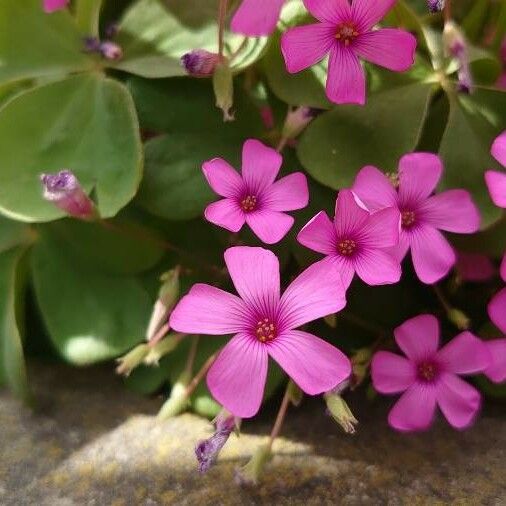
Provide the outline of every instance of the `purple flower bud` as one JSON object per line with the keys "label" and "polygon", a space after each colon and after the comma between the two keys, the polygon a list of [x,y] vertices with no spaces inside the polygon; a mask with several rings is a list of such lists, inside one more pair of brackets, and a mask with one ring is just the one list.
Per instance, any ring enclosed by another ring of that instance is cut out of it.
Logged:
{"label": "purple flower bud", "polygon": [[292,139],[298,136],[306,127],[321,111],[321,110],[305,106],[300,106],[289,111],[286,118],[282,134],[286,139]]}
{"label": "purple flower bud", "polygon": [[100,41],[97,37],[93,37],[89,36],[90,37],[85,37],[83,40],[84,47],[84,51],[90,53],[99,53],[100,51]]}
{"label": "purple flower bud", "polygon": [[181,64],[185,69],[189,75],[196,77],[208,77],[213,75],[216,67],[219,62],[220,58],[218,54],[207,51],[203,49],[197,49],[185,54],[181,58]]}
{"label": "purple flower bud", "polygon": [[118,60],[122,58],[123,54],[122,48],[117,44],[113,42],[106,40],[100,44],[100,52],[105,59],[112,60]]}
{"label": "purple flower bud", "polygon": [[445,0],[427,0],[427,3],[429,11],[433,13],[442,11],[444,9],[445,5]]}
{"label": "purple flower bud", "polygon": [[459,92],[466,93],[472,93],[474,85],[470,67],[468,48],[464,35],[458,26],[452,21],[445,22],[443,33],[443,38],[446,54],[454,58],[458,64],[457,76],[458,82],[457,88]]}
{"label": "purple flower bud", "polygon": [[461,65],[458,71],[457,78],[458,76],[458,91],[462,93],[469,94],[473,92],[474,84],[470,69],[468,62],[461,62]]}
{"label": "purple flower bud", "polygon": [[195,455],[197,456],[199,472],[204,473],[210,469],[217,459],[221,450],[227,441],[231,433],[234,429],[236,425],[236,420],[234,416],[222,411],[215,420],[216,431],[211,437],[198,443],[195,449]]}
{"label": "purple flower bud", "polygon": [[85,220],[93,219],[96,215],[95,206],[91,200],[86,194],[82,188],[78,180],[72,172],[68,170],[62,170],[56,174],[42,174],[40,177],[44,190],[43,195],[44,199],[51,202],[71,216]]}
{"label": "purple flower bud", "polygon": [[108,39],[112,39],[117,35],[119,30],[119,26],[118,23],[110,23],[106,28],[104,33],[107,38]]}

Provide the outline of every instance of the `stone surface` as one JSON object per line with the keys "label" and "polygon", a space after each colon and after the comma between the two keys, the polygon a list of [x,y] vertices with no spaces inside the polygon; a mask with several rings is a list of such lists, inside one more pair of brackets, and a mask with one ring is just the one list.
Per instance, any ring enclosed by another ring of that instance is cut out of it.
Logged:
{"label": "stone surface", "polygon": [[31,364],[31,376],[40,406],[35,413],[23,408],[6,393],[0,393],[0,505],[70,506],[75,505],[254,505],[258,504],[295,505],[467,504],[472,505],[506,505],[506,408],[498,406],[485,413],[472,430],[460,433],[453,431],[440,421],[429,433],[413,436],[399,435],[389,430],[385,422],[387,404],[359,402],[353,407],[361,422],[358,433],[348,437],[325,415],[322,402],[317,399],[306,400],[298,410],[292,409],[282,434],[274,448],[276,455],[269,464],[261,484],[255,488],[239,488],[233,481],[234,469],[243,464],[258,445],[266,440],[278,400],[268,407],[259,419],[244,424],[241,437],[232,436],[216,466],[205,476],[197,475],[193,449],[196,441],[210,434],[210,423],[189,414],[162,423],[153,416],[163,401],[159,398],[143,398],[127,391],[109,368],[69,369],[55,364]]}

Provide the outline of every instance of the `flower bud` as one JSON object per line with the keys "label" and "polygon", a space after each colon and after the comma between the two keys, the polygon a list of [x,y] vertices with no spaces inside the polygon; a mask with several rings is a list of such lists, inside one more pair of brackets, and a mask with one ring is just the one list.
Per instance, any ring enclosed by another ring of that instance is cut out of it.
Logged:
{"label": "flower bud", "polygon": [[443,33],[443,40],[446,54],[456,59],[458,64],[457,79],[458,77],[458,91],[465,93],[472,93],[474,84],[470,69],[470,64],[467,44],[464,35],[458,26],[452,21],[445,22]]}
{"label": "flower bud", "polygon": [[295,406],[299,406],[302,401],[303,397],[303,393],[301,389],[300,389],[291,379],[288,385],[288,395],[291,403]]}
{"label": "flower bud", "polygon": [[183,55],[180,60],[182,65],[188,74],[194,77],[208,77],[212,76],[220,60],[219,54],[202,49],[197,49]]}
{"label": "flower bud", "polygon": [[347,404],[341,396],[338,390],[335,389],[324,394],[324,399],[325,399],[328,411],[337,423],[341,426],[345,433],[350,434],[356,433],[355,426],[358,422],[351,411]]}
{"label": "flower bud", "polygon": [[448,309],[447,315],[448,319],[460,330],[465,330],[469,329],[471,321],[469,317],[465,313],[459,309],[455,308]]}
{"label": "flower bud", "polygon": [[56,174],[41,174],[40,179],[44,190],[43,195],[44,199],[51,202],[71,216],[84,220],[91,220],[97,217],[96,210],[94,204],[84,191],[75,175],[70,170],[62,170]]}
{"label": "flower bud", "polygon": [[180,291],[180,283],[179,279],[180,269],[178,265],[177,267],[164,273],[160,278],[162,284],[159,291],[158,298],[154,305],[146,333],[146,340],[150,341],[167,321],[169,315],[178,299]]}
{"label": "flower bud", "polygon": [[142,363],[148,352],[149,348],[147,344],[140,344],[134,348],[129,352],[125,355],[117,359],[118,365],[116,368],[116,373],[125,376],[129,376],[133,369],[134,369]]}
{"label": "flower bud", "polygon": [[103,57],[108,60],[118,60],[122,58],[123,54],[122,48],[117,44],[113,42],[105,40],[107,41],[100,43],[100,52]]}
{"label": "flower bud", "polygon": [[84,47],[84,51],[90,53],[100,53],[100,48],[101,44],[99,39],[97,37],[87,36],[89,37],[84,37],[83,41]]}
{"label": "flower bud", "polygon": [[240,469],[236,470],[235,476],[235,480],[238,485],[255,485],[257,484],[266,464],[271,458],[271,448],[269,444],[258,446],[258,449],[245,466]]}
{"label": "flower bud", "polygon": [[282,131],[282,136],[287,139],[292,139],[297,137],[315,117],[319,114],[320,110],[304,106],[302,106],[289,110]]}
{"label": "flower bud", "polygon": [[119,24],[114,22],[107,25],[104,32],[107,39],[113,39],[118,34],[119,30]]}
{"label": "flower bud", "polygon": [[445,5],[445,0],[427,0],[427,3],[429,11],[433,13],[442,11],[444,9]]}
{"label": "flower bud", "polygon": [[187,388],[191,380],[190,376],[187,372],[183,372],[179,377],[175,384],[173,385],[170,396],[163,405],[158,414],[158,418],[164,420],[178,415],[184,411],[188,405],[189,399],[187,393]]}
{"label": "flower bud", "polygon": [[149,350],[143,361],[145,365],[154,366],[152,365],[158,366],[161,358],[166,355],[173,351],[177,347],[183,336],[180,334],[173,334],[158,342],[153,346],[149,346]]}
{"label": "flower bud", "polygon": [[232,121],[235,119],[233,114],[231,111],[233,104],[233,77],[232,72],[227,62],[223,62],[216,65],[213,77],[213,85],[216,101],[216,106],[223,111],[223,118],[225,122]]}
{"label": "flower bud", "polygon": [[199,473],[206,473],[216,461],[222,448],[228,440],[229,436],[241,421],[225,410],[222,410],[215,420],[215,433],[209,438],[198,443],[195,448],[195,453],[199,466]]}

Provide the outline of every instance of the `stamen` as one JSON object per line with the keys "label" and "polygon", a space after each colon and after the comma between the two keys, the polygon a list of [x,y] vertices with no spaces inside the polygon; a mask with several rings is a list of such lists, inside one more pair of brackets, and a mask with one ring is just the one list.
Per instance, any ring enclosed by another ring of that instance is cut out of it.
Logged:
{"label": "stamen", "polygon": [[258,321],[256,328],[255,334],[258,340],[263,343],[267,342],[272,341],[277,337],[276,328],[273,322],[266,318],[263,319]]}
{"label": "stamen", "polygon": [[387,178],[389,179],[392,185],[395,189],[398,189],[399,187],[400,182],[399,180],[399,176],[398,172],[390,172],[386,173]]}
{"label": "stamen", "polygon": [[426,382],[430,382],[434,380],[437,375],[438,371],[437,365],[432,362],[423,362],[418,365],[417,371],[419,379]]}
{"label": "stamen", "polygon": [[249,195],[242,199],[241,203],[241,207],[245,212],[249,212],[253,211],[256,207],[257,203],[257,197],[252,195]]}
{"label": "stamen", "polygon": [[355,26],[352,22],[345,22],[337,26],[337,31],[335,37],[338,41],[343,42],[347,47],[353,39],[359,35],[359,33]]}
{"label": "stamen", "polygon": [[403,228],[410,228],[415,224],[416,220],[416,216],[414,211],[402,211],[401,216],[401,223]]}
{"label": "stamen", "polygon": [[355,241],[350,239],[345,239],[341,241],[340,241],[338,245],[338,252],[342,255],[347,256],[351,256],[355,251],[357,246]]}

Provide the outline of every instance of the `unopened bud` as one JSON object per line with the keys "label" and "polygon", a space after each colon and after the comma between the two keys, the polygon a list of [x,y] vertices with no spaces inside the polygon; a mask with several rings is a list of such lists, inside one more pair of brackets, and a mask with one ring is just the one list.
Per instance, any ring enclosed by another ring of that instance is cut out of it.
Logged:
{"label": "unopened bud", "polygon": [[433,13],[442,11],[444,9],[445,5],[445,0],[427,0],[427,3],[429,11]]}
{"label": "unopened bud", "polygon": [[129,376],[133,369],[134,369],[142,363],[148,352],[149,348],[147,344],[140,344],[133,349],[125,355],[117,359],[118,365],[116,368],[116,373],[125,376]]}
{"label": "unopened bud", "polygon": [[162,420],[176,416],[182,413],[187,407],[189,400],[187,393],[187,388],[191,379],[189,373],[183,372],[173,386],[171,392],[170,396],[163,405],[158,414],[158,418]]}
{"label": "unopened bud", "polygon": [[465,313],[459,309],[455,308],[448,309],[447,315],[448,319],[460,330],[466,330],[470,327],[471,321],[469,317]]}
{"label": "unopened bud", "polygon": [[42,174],[40,178],[43,188],[43,195],[44,199],[51,202],[69,215],[84,220],[91,220],[97,217],[96,210],[94,204],[84,191],[75,175],[70,170],[62,170],[55,174]]}
{"label": "unopened bud", "polygon": [[235,476],[235,480],[238,485],[248,486],[257,484],[262,473],[263,473],[265,466],[272,457],[270,444],[266,444],[260,446],[245,466],[240,469],[236,470]]}
{"label": "unopened bud", "polygon": [[88,36],[83,39],[84,49],[85,52],[92,53],[100,53],[100,48],[101,44],[99,39],[96,37]]}
{"label": "unopened bud", "polygon": [[119,27],[118,23],[111,23],[106,26],[105,32],[104,32],[107,39],[112,39],[117,35],[119,31]]}
{"label": "unopened bud", "polygon": [[297,137],[315,117],[319,114],[320,110],[305,106],[289,109],[282,132],[282,136],[287,139],[293,139]]}
{"label": "unopened bud", "polygon": [[295,406],[299,406],[302,401],[303,397],[303,392],[298,385],[296,385],[291,379],[288,385],[288,396],[289,398],[291,403]]}
{"label": "unopened bud", "polygon": [[121,47],[117,44],[111,41],[105,41],[100,44],[100,53],[105,59],[110,60],[117,60],[121,59],[123,55],[123,51]]}
{"label": "unopened bud", "polygon": [[358,420],[354,416],[346,402],[336,390],[333,390],[324,394],[324,399],[325,399],[328,411],[335,421],[341,426],[345,433],[349,434],[353,434],[356,432],[355,425],[358,424]]}
{"label": "unopened bud", "polygon": [[472,93],[474,85],[470,69],[470,64],[468,50],[468,46],[463,33],[457,25],[452,21],[445,22],[443,33],[443,40],[446,54],[456,59],[458,63],[458,69],[457,73],[458,83],[458,91],[465,93]]}
{"label": "unopened bud", "polygon": [[223,118],[225,122],[232,121],[235,119],[232,112],[233,102],[233,77],[232,72],[227,62],[223,62],[216,65],[213,77],[213,85],[216,101],[216,106],[223,111]]}
{"label": "unopened bud", "polygon": [[180,268],[178,265],[177,267],[164,273],[160,278],[162,284],[159,291],[158,298],[154,305],[146,333],[146,340],[149,341],[155,336],[162,326],[166,323],[171,310],[172,310],[178,299],[180,291],[180,282],[179,278]]}
{"label": "unopened bud", "polygon": [[166,355],[172,352],[178,345],[182,339],[183,335],[179,334],[173,334],[158,342],[153,346],[149,346],[149,350],[143,361],[145,365],[154,366],[152,365],[158,366],[161,358]]}
{"label": "unopened bud", "polygon": [[220,60],[219,54],[202,49],[197,49],[185,54],[181,58],[181,64],[188,74],[194,77],[208,77],[212,76]]}
{"label": "unopened bud", "polygon": [[195,448],[195,453],[199,466],[199,472],[203,473],[207,472],[216,461],[222,448],[228,440],[229,436],[236,428],[240,422],[240,419],[238,419],[225,410],[222,410],[215,420],[215,433],[209,438],[198,443]]}

